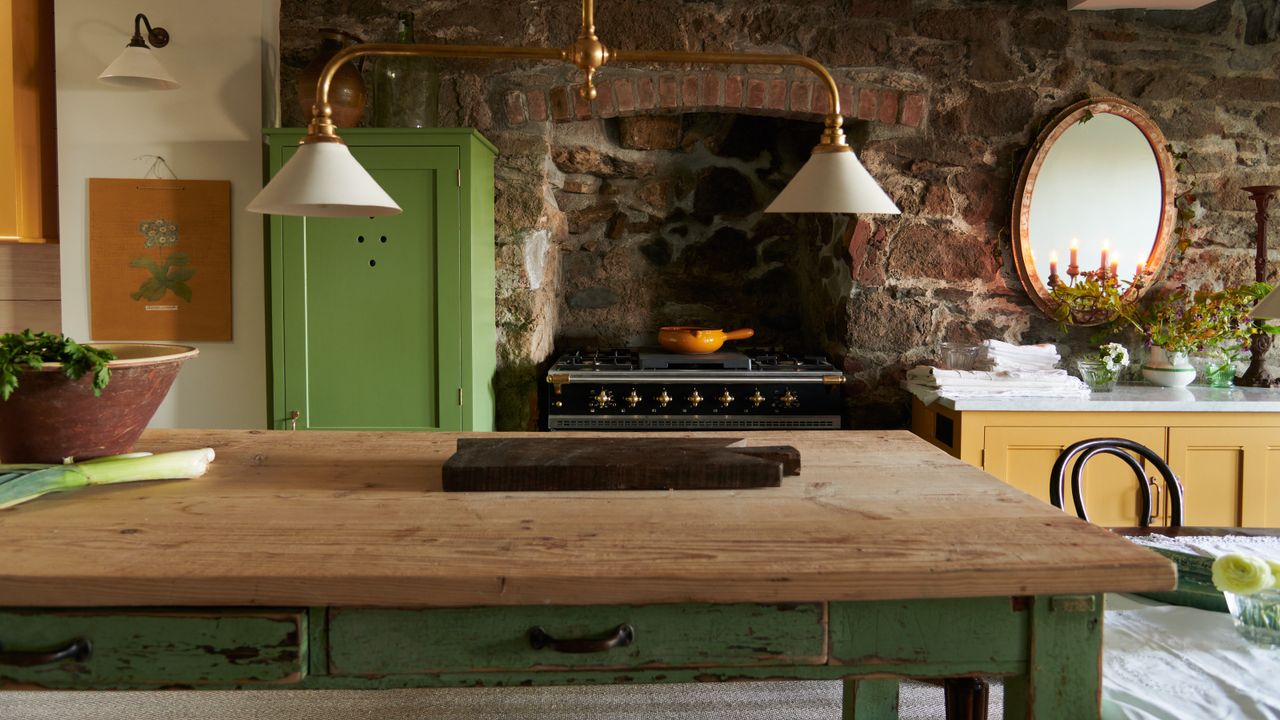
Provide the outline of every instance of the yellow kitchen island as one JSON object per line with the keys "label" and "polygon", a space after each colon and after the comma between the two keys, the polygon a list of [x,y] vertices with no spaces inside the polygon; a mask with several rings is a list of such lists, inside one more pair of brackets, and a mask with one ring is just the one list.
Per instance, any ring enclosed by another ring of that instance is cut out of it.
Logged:
{"label": "yellow kitchen island", "polygon": [[[940,399],[928,405],[913,397],[912,431],[942,450],[1048,502],[1050,469],[1060,452],[1074,441],[1097,437],[1123,437],[1146,445],[1167,461],[1184,485],[1187,525],[1214,526],[1280,527],[1280,390],[1253,388],[1162,388],[1145,385],[1120,385],[1111,393],[1096,393],[1084,400],[1036,398]],[[1089,463],[1085,475],[1086,503],[1093,521],[1105,526],[1137,526],[1138,501],[1134,475],[1118,458],[1100,457]],[[1167,517],[1167,498],[1160,496],[1154,524],[1162,524]]]}
{"label": "yellow kitchen island", "polygon": [[0,515],[0,683],[13,688],[291,687],[326,688],[707,681],[780,678],[846,680],[846,718],[895,718],[898,677],[1006,676],[1006,718],[1098,717],[1102,592],[1172,590],[1175,569],[1161,556],[1054,509],[904,432],[765,432],[748,435],[748,445],[792,445],[801,452],[803,469],[778,487],[745,490],[500,493],[442,493],[441,468],[459,434],[187,430],[146,432],[139,448],[158,451],[209,445],[219,454],[207,475],[193,480],[101,487],[37,500]]}

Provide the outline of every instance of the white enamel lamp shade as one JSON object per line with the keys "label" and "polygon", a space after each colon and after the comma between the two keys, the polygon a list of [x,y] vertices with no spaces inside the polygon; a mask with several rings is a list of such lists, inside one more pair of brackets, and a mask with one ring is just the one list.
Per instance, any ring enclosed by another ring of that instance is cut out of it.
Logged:
{"label": "white enamel lamp shade", "polygon": [[349,217],[394,215],[402,212],[401,208],[377,183],[353,156],[345,144],[338,142],[312,142],[301,145],[294,155],[251,202],[247,209],[252,212],[277,215],[324,217]]}
{"label": "white enamel lamp shade", "polygon": [[1280,286],[1261,300],[1252,310],[1251,316],[1256,319],[1280,319]]}
{"label": "white enamel lamp shade", "polygon": [[852,151],[845,150],[836,152],[815,152],[765,211],[771,213],[802,213],[899,214],[900,210],[871,176]]}
{"label": "white enamel lamp shade", "polygon": [[99,75],[98,79],[111,84],[129,88],[170,90],[179,88],[180,84],[172,77],[155,56],[150,47],[126,46],[122,53]]}

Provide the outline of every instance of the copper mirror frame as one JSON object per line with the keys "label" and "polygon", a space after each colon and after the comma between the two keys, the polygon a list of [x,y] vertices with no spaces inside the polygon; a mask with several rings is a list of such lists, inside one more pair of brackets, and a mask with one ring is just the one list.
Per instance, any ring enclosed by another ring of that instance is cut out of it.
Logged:
{"label": "copper mirror frame", "polygon": [[[1132,302],[1138,300],[1152,285],[1152,280],[1160,274],[1169,251],[1176,218],[1175,196],[1176,182],[1173,157],[1158,126],[1141,108],[1119,97],[1093,98],[1075,103],[1058,114],[1038,136],[1021,169],[1017,182],[1012,210],[1013,254],[1016,270],[1029,296],[1038,308],[1052,317],[1059,304],[1051,298],[1047,274],[1042,278],[1032,251],[1030,227],[1032,199],[1040,172],[1054,145],[1068,130],[1101,114],[1115,115],[1130,121],[1145,138],[1154,156],[1159,175],[1161,202],[1158,227],[1139,283],[1128,292],[1126,297]],[[1075,318],[1073,324],[1097,324],[1091,321]],[[1047,258],[1040,261],[1048,268]]]}

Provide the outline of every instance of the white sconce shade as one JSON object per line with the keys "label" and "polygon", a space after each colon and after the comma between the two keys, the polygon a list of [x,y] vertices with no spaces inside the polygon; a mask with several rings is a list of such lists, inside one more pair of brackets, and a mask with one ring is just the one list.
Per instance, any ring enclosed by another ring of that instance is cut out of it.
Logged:
{"label": "white sconce shade", "polygon": [[401,208],[377,183],[353,156],[347,146],[340,142],[311,142],[302,145],[247,207],[248,211],[266,214],[321,217],[349,217],[394,215],[402,212]]}
{"label": "white sconce shade", "polygon": [[1280,286],[1261,300],[1252,310],[1251,316],[1256,319],[1280,319]]}
{"label": "white sconce shade", "polygon": [[140,89],[151,89],[170,90],[179,88],[180,84],[168,73],[156,58],[150,47],[126,46],[122,53],[99,76],[99,80],[116,85]]}
{"label": "white sconce shade", "polygon": [[774,200],[765,211],[771,213],[801,213],[900,214],[900,210],[871,176],[852,151],[814,152],[791,181]]}

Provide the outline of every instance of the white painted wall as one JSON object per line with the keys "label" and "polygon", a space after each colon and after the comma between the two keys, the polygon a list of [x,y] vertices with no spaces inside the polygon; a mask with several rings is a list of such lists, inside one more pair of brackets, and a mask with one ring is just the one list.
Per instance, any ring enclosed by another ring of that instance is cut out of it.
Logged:
{"label": "white painted wall", "polygon": [[[120,338],[90,338],[87,253],[87,179],[94,177],[143,177],[151,163],[138,156],[162,155],[180,179],[229,179],[232,185],[233,342],[195,342],[201,355],[187,363],[151,425],[157,427],[253,428],[266,426],[266,349],[262,218],[243,209],[261,187],[263,105],[275,92],[262,87],[278,62],[263,59],[278,49],[278,0],[58,0],[55,13],[63,332],[77,339],[110,340]],[[170,45],[154,52],[182,87],[172,91],[124,90],[95,80],[127,43],[138,11],[171,33]]]}

